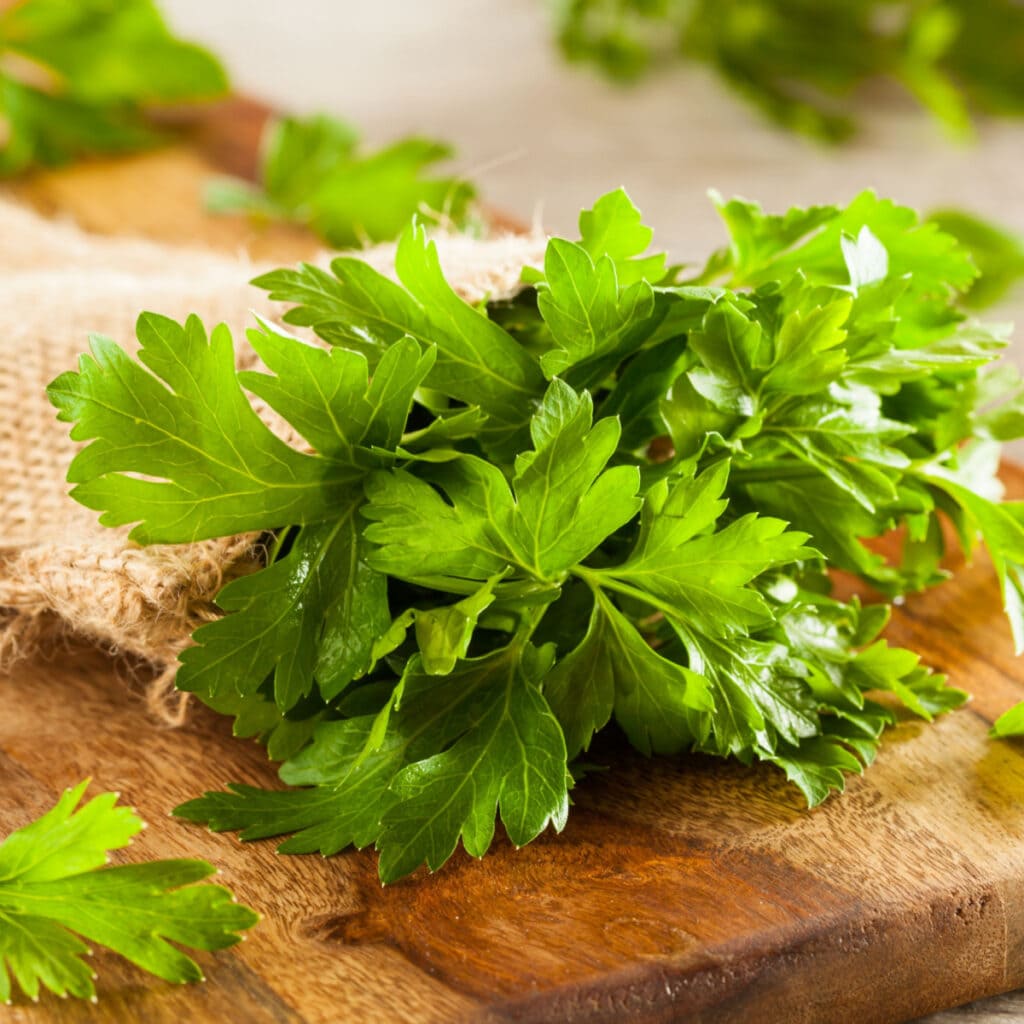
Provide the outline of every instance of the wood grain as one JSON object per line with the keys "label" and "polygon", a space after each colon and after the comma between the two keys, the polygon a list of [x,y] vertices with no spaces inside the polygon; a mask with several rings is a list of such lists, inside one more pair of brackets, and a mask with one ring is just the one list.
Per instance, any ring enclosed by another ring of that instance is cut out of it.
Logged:
{"label": "wood grain", "polygon": [[[777,772],[694,756],[647,760],[607,740],[594,753],[616,771],[589,776],[577,789],[568,828],[517,851],[502,837],[482,862],[458,853],[440,873],[380,888],[372,853],[351,851],[333,858],[277,856],[271,842],[246,845],[167,818],[176,802],[233,780],[274,786],[275,774],[257,745],[232,739],[227,723],[200,708],[180,730],[169,730],[146,716],[136,667],[73,646],[18,666],[2,683],[5,710],[0,718],[0,835],[48,808],[61,788],[91,774],[96,789],[119,789],[153,826],[120,860],[186,855],[206,857],[223,867],[223,881],[265,916],[242,947],[200,958],[210,981],[184,989],[163,984],[109,955],[97,954],[99,1007],[44,998],[38,1006],[18,1001],[2,1018],[16,1022],[212,1021],[281,1022],[391,1021],[658,1022],[895,1022],[1024,984],[1024,745],[987,740],[988,723],[1024,692],[1024,668],[1014,657],[989,564],[981,556],[951,584],[909,600],[894,616],[889,639],[915,648],[977,696],[972,705],[931,727],[907,720],[892,730],[875,766],[843,796],[810,813]],[[192,210],[203,177],[224,161],[244,172],[255,135],[245,113],[236,113],[188,146],[38,177],[22,191],[38,205],[69,213],[96,230],[133,230],[170,240],[250,247],[283,260],[312,253],[316,242],[300,233],[257,235],[243,221],[210,222]],[[1024,471],[1007,470],[1011,491],[1024,496]]]}

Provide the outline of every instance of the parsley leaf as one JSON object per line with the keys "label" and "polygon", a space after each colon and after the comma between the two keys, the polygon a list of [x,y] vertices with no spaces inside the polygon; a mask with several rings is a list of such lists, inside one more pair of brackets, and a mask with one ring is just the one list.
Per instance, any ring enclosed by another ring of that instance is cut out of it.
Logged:
{"label": "parsley leaf", "polygon": [[287,552],[261,571],[234,581],[218,594],[218,606],[230,614],[195,631],[196,645],[182,654],[177,686],[183,691],[199,692],[206,704],[229,714],[240,698],[255,692],[267,676],[273,674],[273,695],[278,708],[286,713],[311,692],[315,671],[319,692],[326,701],[334,698],[355,678],[363,675],[371,664],[372,638],[389,626],[385,579],[365,564],[358,535],[357,504],[351,501],[345,515],[336,521],[301,528]]}
{"label": "parsley leaf", "polygon": [[244,828],[245,839],[296,831],[298,835],[282,846],[282,852],[336,851],[351,843],[360,846],[376,840],[381,853],[380,872],[385,882],[399,878],[424,861],[436,869],[452,854],[460,835],[469,853],[482,857],[492,841],[496,807],[512,840],[521,845],[532,840],[550,823],[560,831],[568,816],[568,777],[563,735],[537,684],[545,665],[545,652],[515,643],[482,658],[465,660],[446,676],[428,676],[414,658],[405,671],[401,706],[392,714],[385,740],[365,756],[372,721],[358,717],[320,727],[313,745],[281,772],[287,781],[318,784],[320,788],[283,794],[235,786],[233,794],[211,794],[178,808],[176,814],[221,828]]}
{"label": "parsley leaf", "polygon": [[371,241],[391,240],[403,232],[414,213],[427,223],[450,223],[463,228],[471,223],[475,188],[464,179],[427,177],[429,167],[454,155],[447,144],[419,138],[405,138],[369,155],[358,153],[358,136],[352,126],[323,114],[307,118],[285,117],[269,124],[265,140],[261,188],[235,179],[216,179],[207,189],[207,206],[216,212],[244,212],[261,218],[290,221],[308,226],[334,248],[352,248]]}
{"label": "parsley leaf", "polygon": [[425,382],[429,388],[447,398],[477,406],[487,416],[480,428],[481,440],[490,451],[515,451],[525,436],[529,416],[543,392],[545,382],[539,366],[502,327],[461,300],[444,279],[436,247],[422,228],[415,226],[403,233],[395,255],[399,286],[352,256],[335,259],[329,273],[307,264],[298,270],[280,270],[257,278],[253,283],[269,292],[272,299],[298,304],[285,315],[288,322],[311,327],[329,343],[359,350],[375,365],[385,347],[406,336],[437,347],[437,359]]}
{"label": "parsley leaf", "polygon": [[592,736],[606,725],[613,714],[634,746],[646,753],[673,753],[684,747],[690,735],[689,721],[694,711],[714,709],[707,681],[699,673],[658,653],[633,622],[622,613],[604,591],[596,587],[590,621],[582,641],[556,664],[545,685],[546,695],[563,728],[568,749],[574,755],[588,749]]}
{"label": "parsley leaf", "polygon": [[[268,530],[290,524],[320,522],[345,506],[355,482],[380,459],[367,446],[394,442],[394,416],[407,407],[430,362],[413,340],[395,347],[369,384],[366,358],[343,349],[321,352],[267,330],[253,333],[252,344],[279,375],[236,374],[233,342],[225,325],[208,335],[196,316],[183,326],[156,314],[141,314],[137,326],[140,365],[109,339],[93,337],[92,356],[83,356],[79,371],[62,375],[48,389],[62,419],[76,422],[73,438],[92,442],[76,456],[68,473],[77,499],[84,505],[104,511],[101,521],[111,526],[140,520],[131,537],[142,542],[183,542],[248,530]],[[310,455],[290,447],[265,426],[242,391],[243,383],[280,411],[320,450]]]}
{"label": "parsley leaf", "polygon": [[235,901],[224,887],[192,884],[214,873],[213,866],[198,860],[167,860],[105,868],[109,851],[125,847],[145,825],[130,809],[116,806],[117,794],[102,794],[79,808],[88,780],[64,792],[55,806],[38,820],[9,835],[0,846],[0,1000],[10,1002],[13,980],[27,997],[36,999],[42,986],[61,996],[95,999],[92,971],[82,958],[90,952],[82,938],[111,949],[140,967],[170,982],[202,981],[201,968],[173,944],[205,950],[223,949],[240,941],[240,932],[255,925],[258,915]]}
{"label": "parsley leaf", "polygon": [[663,253],[647,254],[653,238],[653,230],[642,222],[641,212],[635,208],[625,190],[619,188],[599,198],[592,208],[583,210],[579,216],[580,244],[595,261],[606,255],[615,266],[618,283],[624,288],[641,281],[659,283],[667,274],[666,257]]}
{"label": "parsley leaf", "polygon": [[[796,272],[816,283],[859,286],[890,276],[897,279],[909,274],[910,296],[938,293],[946,297],[969,287],[979,273],[968,252],[931,220],[922,220],[916,212],[865,190],[844,208],[829,206],[793,209],[782,215],[766,215],[758,204],[737,198],[726,201],[713,192],[713,200],[731,236],[728,249],[712,257],[709,278],[719,278],[725,269],[731,285],[753,287],[769,281],[786,282]],[[858,263],[866,246],[870,247],[881,273],[864,274]]]}
{"label": "parsley leaf", "polygon": [[[429,576],[443,589],[446,579],[457,589],[465,579],[485,578],[511,565],[541,581],[556,580],[592,552],[605,538],[634,517],[641,504],[635,494],[640,480],[636,467],[603,468],[617,446],[619,431],[615,419],[604,419],[593,425],[590,395],[577,393],[556,379],[530,425],[535,448],[518,456],[511,488],[490,463],[468,456],[439,466],[424,480],[402,472],[372,478],[366,491],[370,500],[363,514],[373,522],[363,535],[379,549],[369,556],[370,564],[386,573],[415,580]],[[442,488],[451,504],[448,508],[430,484]]]}

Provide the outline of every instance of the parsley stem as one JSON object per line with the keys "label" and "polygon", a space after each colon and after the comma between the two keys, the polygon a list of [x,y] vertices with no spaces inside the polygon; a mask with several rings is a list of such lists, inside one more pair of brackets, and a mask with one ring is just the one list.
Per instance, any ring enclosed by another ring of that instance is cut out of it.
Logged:
{"label": "parsley stem", "polygon": [[530,639],[542,620],[547,610],[547,604],[542,606],[530,608],[522,614],[519,627],[511,640],[511,644],[520,647],[524,646]]}
{"label": "parsley stem", "polygon": [[637,588],[620,581],[600,570],[588,569],[582,566],[575,566],[571,572],[586,583],[597,596],[600,591],[605,589],[614,591],[636,599],[652,607],[656,608],[668,616],[678,616],[678,611],[670,605]]}
{"label": "parsley stem", "polygon": [[731,481],[737,483],[767,481],[775,482],[786,479],[802,479],[820,476],[820,471],[809,465],[789,462],[762,462],[755,468],[746,469],[734,467],[730,473]]}

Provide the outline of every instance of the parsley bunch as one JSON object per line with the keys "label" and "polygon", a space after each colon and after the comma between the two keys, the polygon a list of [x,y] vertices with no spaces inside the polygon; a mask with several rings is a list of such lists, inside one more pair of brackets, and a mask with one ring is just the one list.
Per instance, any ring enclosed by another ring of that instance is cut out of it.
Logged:
{"label": "parsley bunch", "polygon": [[634,80],[653,66],[681,58],[707,63],[731,86],[781,127],[828,141],[842,140],[855,129],[848,98],[870,79],[885,78],[898,82],[955,135],[969,133],[971,106],[996,114],[1024,114],[1024,78],[1019,74],[1024,48],[1024,7],[1012,0],[729,0],[554,0],[552,7],[560,47],[569,59],[593,62],[612,78]]}
{"label": "parsley bunch", "polygon": [[63,792],[56,805],[41,818],[8,836],[0,845],[0,1000],[10,1003],[13,980],[27,996],[37,1000],[41,986],[61,996],[95,999],[94,974],[82,957],[90,952],[79,936],[117,952],[135,964],[168,981],[180,983],[203,980],[199,966],[171,943],[206,950],[219,950],[239,942],[240,932],[253,926],[259,917],[251,910],[235,902],[227,888],[192,884],[214,873],[212,865],[199,860],[168,860],[108,867],[108,851],[124,848],[145,825],[131,809],[116,806],[117,794],[105,793],[78,807],[89,780]]}
{"label": "parsley bunch", "polygon": [[310,228],[332,246],[342,248],[397,238],[414,214],[427,223],[443,223],[465,228],[471,225],[474,188],[464,179],[426,176],[427,168],[454,155],[450,145],[416,137],[404,138],[374,153],[359,153],[357,132],[349,125],[323,114],[308,118],[286,117],[270,123],[264,138],[260,187],[232,177],[213,180],[207,190],[207,206],[216,213],[242,212],[261,219],[290,221]]}
{"label": "parsley bunch", "polygon": [[172,36],[152,0],[17,0],[0,11],[0,177],[16,174],[35,165],[56,165],[87,154],[125,151],[149,145],[159,137],[144,116],[145,108],[155,104],[189,102],[214,98],[227,91],[227,79],[218,61],[206,51]]}
{"label": "parsley bunch", "polygon": [[[895,700],[927,720],[966,699],[912,654],[879,640],[889,610],[830,598],[827,566],[841,566],[891,596],[941,582],[945,517],[968,550],[980,531],[994,559],[1019,645],[1024,634],[1024,512],[996,500],[995,442],[1024,434],[1024,388],[1011,369],[989,367],[1006,343],[1003,334],[966,321],[957,304],[978,273],[963,247],[911,211],[865,192],[846,207],[814,207],[772,217],[746,201],[718,202],[731,242],[688,282],[648,249],[652,233],[621,189],[581,213],[579,241],[554,238],[517,300],[469,306],[446,283],[435,246],[415,224],[398,241],[395,282],[354,257],[268,274],[254,282],[291,307],[286,320],[313,329],[327,345],[317,348],[262,322],[248,336],[268,372],[237,372],[228,329],[143,314],[138,358],[100,337],[78,368],[53,382],[49,395],[84,447],[69,470],[76,498],[143,543],[180,542],[250,530],[274,533],[268,567],[227,586],[218,598],[224,617],[199,629],[182,659],[177,685],[234,720],[237,734],[261,736],[292,789],[272,792],[241,786],[185,804],[178,814],[254,838],[291,833],[281,850],[300,852],[377,844],[384,881],[446,861],[459,842],[477,857],[491,844],[497,814],[516,845],[566,823],[571,787],[594,735],[613,723],[646,755],[692,750],[778,765],[814,805],[872,761]],[[306,451],[284,444],[254,412],[247,391],[281,414],[309,444]],[[907,533],[901,557],[890,564],[862,541],[902,525]]]}

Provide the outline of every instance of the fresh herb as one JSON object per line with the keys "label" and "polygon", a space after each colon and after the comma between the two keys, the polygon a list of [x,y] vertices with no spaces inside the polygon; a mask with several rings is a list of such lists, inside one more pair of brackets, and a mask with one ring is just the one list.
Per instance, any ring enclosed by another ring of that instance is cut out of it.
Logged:
{"label": "fresh herb", "polygon": [[207,206],[215,212],[244,212],[260,219],[290,221],[309,227],[333,247],[346,248],[397,237],[414,214],[427,223],[465,227],[471,222],[474,187],[464,179],[427,176],[427,168],[454,155],[446,143],[408,137],[374,153],[360,153],[357,132],[347,124],[322,114],[307,119],[288,117],[271,123],[266,132],[260,187],[237,179],[215,179],[207,190]]}
{"label": "fresh herb", "polygon": [[[517,846],[567,821],[569,789],[595,734],[613,723],[645,755],[694,750],[777,765],[814,805],[872,761],[895,701],[926,720],[960,704],[967,696],[880,637],[889,609],[829,597],[828,566],[846,568],[884,594],[897,595],[942,582],[946,518],[968,552],[980,532],[992,555],[1018,645],[1024,637],[1024,505],[997,502],[996,442],[1024,434],[1024,389],[1012,370],[990,366],[1006,344],[1003,334],[966,320],[958,304],[978,272],[958,242],[909,210],[865,192],[849,205],[766,214],[749,201],[717,201],[731,240],[693,281],[680,282],[621,189],[581,214],[579,242],[555,238],[518,299],[470,307],[445,282],[434,243],[415,225],[397,243],[395,282],[353,257],[266,274],[255,282],[328,344],[316,348],[261,322],[248,338],[269,372],[236,372],[229,332],[142,315],[137,360],[106,338],[49,392],[82,448],[69,471],[76,498],[144,543],[189,541],[247,529],[276,533],[268,567],[226,587],[218,598],[226,616],[199,629],[181,660],[177,686],[236,719],[236,733],[263,737],[290,791],[235,786],[184,805],[177,814],[252,838],[290,834],[281,850],[301,852],[377,844],[383,880],[444,862],[460,842],[477,857],[489,848],[498,814]],[[246,391],[272,407],[308,442],[307,452],[286,446],[256,417]],[[892,562],[862,541],[901,526],[907,540]]]}
{"label": "fresh herb", "polygon": [[614,79],[630,81],[654,67],[684,58],[710,65],[722,79],[781,127],[828,141],[842,140],[855,129],[851,98],[868,81],[884,77],[901,85],[956,136],[969,134],[971,107],[996,114],[1024,114],[1024,78],[1020,73],[1024,39],[1024,8],[1014,0],[846,0],[824,3],[814,0],[745,0],[725,3],[704,0],[555,0],[552,5],[560,47],[569,59],[594,63]]}
{"label": "fresh herb", "polygon": [[37,1000],[41,986],[60,996],[70,995],[95,1001],[94,974],[82,957],[90,953],[84,939],[113,950],[140,967],[168,981],[182,983],[203,979],[199,966],[173,944],[205,950],[220,950],[240,941],[240,932],[255,925],[258,915],[235,901],[227,888],[192,884],[214,873],[212,865],[200,860],[168,860],[110,867],[108,851],[126,847],[145,824],[130,809],[116,806],[117,794],[106,792],[79,808],[88,780],[64,792],[55,806],[38,820],[9,835],[0,845],[0,1000],[11,1002],[12,979],[27,997]]}
{"label": "fresh herb", "polygon": [[152,0],[18,0],[0,11],[0,177],[16,174],[35,165],[53,166],[89,154],[126,151],[150,145],[161,137],[145,117],[146,109],[157,104],[190,102],[214,98],[226,92],[228,82],[218,61],[206,51],[171,35]]}
{"label": "fresh herb", "polygon": [[963,297],[963,302],[967,307],[977,310],[999,302],[1024,280],[1024,235],[1009,231],[966,211],[954,209],[934,211],[928,218],[944,232],[956,238],[959,243],[968,249],[981,274]]}

